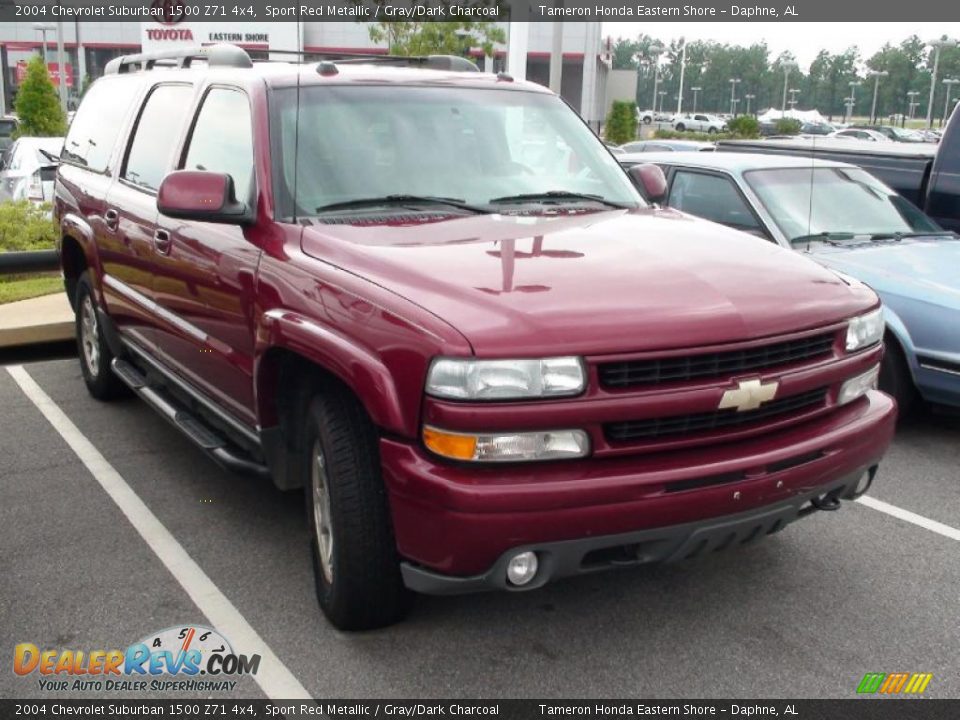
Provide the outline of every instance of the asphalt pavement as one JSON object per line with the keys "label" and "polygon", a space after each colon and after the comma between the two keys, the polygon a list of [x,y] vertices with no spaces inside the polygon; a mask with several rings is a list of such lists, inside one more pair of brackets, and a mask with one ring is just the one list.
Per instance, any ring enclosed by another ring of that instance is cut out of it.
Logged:
{"label": "asphalt pavement", "polygon": [[[534,592],[419,599],[406,623],[362,635],[338,633],[326,623],[315,602],[302,495],[276,491],[269,483],[231,474],[217,467],[144,404],[132,398],[104,405],[87,396],[76,360],[60,359],[22,365],[39,387],[76,432],[71,445],[5,368],[0,368],[0,650],[10,658],[17,643],[30,642],[46,648],[119,649],[164,628],[187,624],[212,626],[221,617],[272,652],[271,661],[316,698],[656,697],[851,698],[865,672],[928,672],[934,675],[925,695],[938,698],[960,698],[958,589],[960,574],[960,421],[923,413],[902,426],[870,496],[920,516],[930,528],[855,502],[838,512],[819,513],[758,544],[680,564],[576,578]],[[80,692],[53,693],[39,689],[37,675],[19,676],[0,672],[0,698],[83,697]],[[232,692],[207,694],[219,698],[263,697],[269,690],[245,675]],[[168,553],[182,551],[200,570],[190,575]],[[83,462],[76,448],[89,441]]]}

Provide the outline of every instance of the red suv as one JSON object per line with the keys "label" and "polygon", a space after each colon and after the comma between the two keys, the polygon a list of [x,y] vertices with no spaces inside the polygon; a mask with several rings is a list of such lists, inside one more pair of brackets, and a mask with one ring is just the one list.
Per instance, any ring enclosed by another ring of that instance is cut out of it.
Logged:
{"label": "red suv", "polygon": [[768,243],[670,210],[646,206],[632,181],[656,183],[648,168],[630,177],[578,116],[545,88],[508,77],[460,70],[465,61],[441,57],[302,64],[254,63],[239,47],[219,46],[195,51],[116,59],[87,93],[66,140],[55,196],[63,272],[75,310],[83,376],[91,393],[102,400],[131,389],[226,468],[269,476],[281,490],[305,488],[319,603],[336,627],[358,629],[387,624],[402,616],[409,594],[532,589],[560,577],[608,568],[682,559],[760,539],[814,510],[832,510],[866,490],[894,431],[895,404],[875,389],[883,328],[877,297],[869,288]]}

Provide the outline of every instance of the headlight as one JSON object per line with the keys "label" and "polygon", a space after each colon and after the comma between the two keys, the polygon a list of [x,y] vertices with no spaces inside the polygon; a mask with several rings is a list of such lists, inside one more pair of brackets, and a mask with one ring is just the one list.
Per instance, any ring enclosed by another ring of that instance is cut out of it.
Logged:
{"label": "headlight", "polygon": [[434,361],[428,374],[426,392],[437,397],[462,400],[489,400],[560,397],[576,395],[583,391],[585,384],[585,374],[582,360],[576,356],[544,359],[490,360],[439,358]]}
{"label": "headlight", "polygon": [[509,462],[566,459],[584,457],[589,453],[589,438],[583,430],[569,430],[511,433],[455,433],[424,426],[422,435],[425,446],[436,454],[455,460],[487,462]]}
{"label": "headlight", "polygon": [[837,405],[844,405],[866,394],[868,391],[877,387],[880,368],[877,364],[867,372],[849,379],[843,383],[839,392],[837,400]]}
{"label": "headlight", "polygon": [[848,326],[846,341],[846,351],[851,352],[856,351],[880,342],[884,334],[884,322],[881,308],[874,311],[851,319]]}

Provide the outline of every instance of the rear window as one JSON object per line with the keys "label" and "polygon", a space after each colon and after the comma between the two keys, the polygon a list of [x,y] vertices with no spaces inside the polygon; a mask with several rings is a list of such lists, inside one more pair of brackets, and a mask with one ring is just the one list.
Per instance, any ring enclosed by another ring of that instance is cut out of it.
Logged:
{"label": "rear window", "polygon": [[86,94],[70,126],[62,156],[63,161],[99,172],[106,172],[119,133],[139,88],[139,83],[108,79],[96,82]]}

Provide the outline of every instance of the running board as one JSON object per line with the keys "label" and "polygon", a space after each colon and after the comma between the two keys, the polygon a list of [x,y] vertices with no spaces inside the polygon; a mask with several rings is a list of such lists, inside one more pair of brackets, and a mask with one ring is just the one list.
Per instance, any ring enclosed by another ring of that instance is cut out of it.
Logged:
{"label": "running board", "polygon": [[148,383],[147,379],[133,364],[115,357],[111,364],[112,371],[132,390],[212,458],[216,462],[225,468],[235,472],[269,478],[271,474],[267,466],[252,459],[237,449],[200,418],[182,407],[174,400],[162,394]]}

